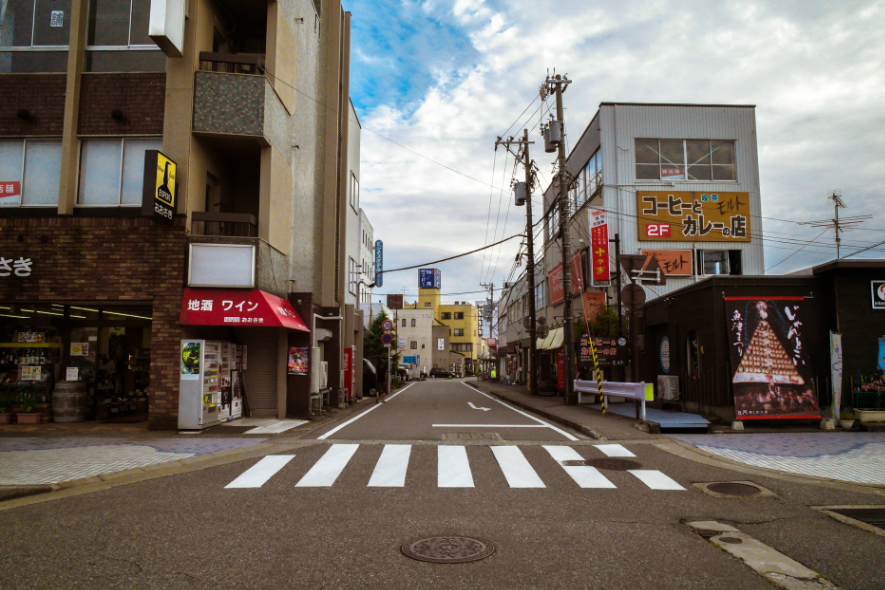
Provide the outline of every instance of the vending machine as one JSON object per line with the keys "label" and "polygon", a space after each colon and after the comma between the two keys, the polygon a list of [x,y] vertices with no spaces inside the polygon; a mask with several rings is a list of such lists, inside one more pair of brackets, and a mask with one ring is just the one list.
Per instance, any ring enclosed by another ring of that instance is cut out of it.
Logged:
{"label": "vending machine", "polygon": [[222,414],[222,343],[217,341],[195,340],[182,340],[180,352],[180,386],[178,428],[183,429],[204,429],[220,423]]}

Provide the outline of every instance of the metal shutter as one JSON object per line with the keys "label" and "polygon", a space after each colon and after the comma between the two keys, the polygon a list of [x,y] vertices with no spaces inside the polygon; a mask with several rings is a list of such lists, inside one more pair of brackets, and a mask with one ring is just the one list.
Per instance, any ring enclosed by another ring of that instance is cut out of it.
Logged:
{"label": "metal shutter", "polygon": [[249,406],[253,410],[277,410],[278,340],[276,330],[264,328],[245,328],[237,330],[238,343],[248,345],[247,356],[247,369],[244,374]]}

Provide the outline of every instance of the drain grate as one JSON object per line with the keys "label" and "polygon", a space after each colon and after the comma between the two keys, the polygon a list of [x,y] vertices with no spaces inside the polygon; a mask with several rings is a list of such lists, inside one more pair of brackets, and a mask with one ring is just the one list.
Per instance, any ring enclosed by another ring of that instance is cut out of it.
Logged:
{"label": "drain grate", "polygon": [[469,432],[467,433],[444,433],[442,438],[445,440],[487,440],[502,441],[504,440],[499,433],[479,432]]}
{"label": "drain grate", "polygon": [[719,494],[737,496],[748,496],[760,494],[760,489],[752,485],[742,483],[728,482],[722,482],[720,483],[713,483],[708,485],[707,489]]}
{"label": "drain grate", "polygon": [[584,462],[585,465],[597,468],[598,469],[616,471],[624,471],[637,469],[641,469],[642,465],[640,463],[626,459],[616,458],[602,458],[598,459],[589,459]]}
{"label": "drain grate", "polygon": [[404,555],[416,560],[430,563],[447,564],[454,564],[472,562],[487,558],[495,552],[495,546],[490,542],[480,538],[460,536],[433,536],[414,540],[402,545],[401,549]]}
{"label": "drain grate", "polygon": [[719,536],[718,541],[729,544],[739,544],[743,543],[743,540],[737,537],[733,537],[729,536],[730,537],[720,537]]}
{"label": "drain grate", "polygon": [[833,512],[848,517],[877,528],[885,530],[885,507],[881,508],[860,508],[838,509],[829,509]]}

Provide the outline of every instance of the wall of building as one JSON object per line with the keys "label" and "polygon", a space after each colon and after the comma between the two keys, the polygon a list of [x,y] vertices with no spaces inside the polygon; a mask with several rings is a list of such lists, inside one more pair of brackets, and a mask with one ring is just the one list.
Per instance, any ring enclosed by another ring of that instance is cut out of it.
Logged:
{"label": "wall of building", "polygon": [[[0,86],[0,136],[29,137],[57,137],[62,135],[64,120],[65,90],[66,80],[65,74],[18,74],[13,76],[8,75],[3,77],[3,82]],[[18,112],[24,109],[30,113],[31,118],[27,120],[19,119]]]}

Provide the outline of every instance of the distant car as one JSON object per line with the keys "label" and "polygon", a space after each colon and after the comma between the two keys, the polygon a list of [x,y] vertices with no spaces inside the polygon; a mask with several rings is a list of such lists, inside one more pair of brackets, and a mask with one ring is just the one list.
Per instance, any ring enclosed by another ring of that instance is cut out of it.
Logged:
{"label": "distant car", "polygon": [[439,368],[432,368],[430,371],[430,378],[453,378],[457,376],[455,374],[447,370]]}

